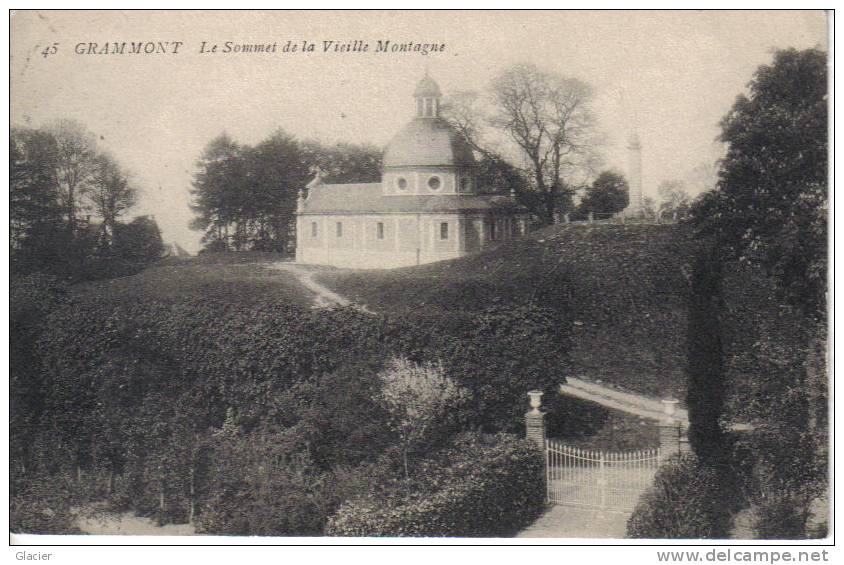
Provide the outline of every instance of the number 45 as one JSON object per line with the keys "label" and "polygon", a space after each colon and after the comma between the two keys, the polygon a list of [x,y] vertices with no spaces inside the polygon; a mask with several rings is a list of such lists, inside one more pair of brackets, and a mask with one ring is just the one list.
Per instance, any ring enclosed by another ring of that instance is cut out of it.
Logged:
{"label": "number 45", "polygon": [[49,55],[53,55],[57,53],[59,43],[53,43],[52,45],[45,47],[43,51],[41,53],[45,58]]}

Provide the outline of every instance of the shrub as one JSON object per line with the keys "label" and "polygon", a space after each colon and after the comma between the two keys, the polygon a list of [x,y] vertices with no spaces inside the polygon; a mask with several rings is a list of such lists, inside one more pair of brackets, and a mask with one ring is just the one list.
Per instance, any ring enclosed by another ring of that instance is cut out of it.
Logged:
{"label": "shrub", "polygon": [[320,535],[327,515],[322,505],[322,474],[315,469],[306,454],[291,453],[288,438],[254,433],[244,436],[237,434],[220,434],[215,439],[213,463],[209,479],[208,496],[203,500],[198,527],[202,533],[236,535],[294,535],[309,536]]}
{"label": "shrub", "polygon": [[412,481],[397,483],[378,492],[363,495],[346,503],[329,519],[326,534],[338,536],[494,537],[511,535],[532,522],[545,506],[542,456],[533,444],[509,435],[484,436],[477,434],[464,434],[455,441],[452,446],[421,465],[422,469]]}
{"label": "shrub", "polygon": [[442,367],[438,364],[415,364],[401,358],[393,358],[378,376],[382,384],[379,399],[389,415],[389,425],[396,433],[401,445],[405,478],[409,478],[409,454],[412,449],[453,427],[460,406],[468,401],[470,397],[469,391],[455,384],[453,380],[443,375]]}
{"label": "shrub", "polygon": [[714,539],[727,537],[731,527],[732,498],[721,485],[723,480],[722,474],[712,467],[703,465],[695,455],[684,454],[665,464],[657,473],[651,488],[643,495],[627,523],[627,536],[633,538],[674,539],[707,538]]}

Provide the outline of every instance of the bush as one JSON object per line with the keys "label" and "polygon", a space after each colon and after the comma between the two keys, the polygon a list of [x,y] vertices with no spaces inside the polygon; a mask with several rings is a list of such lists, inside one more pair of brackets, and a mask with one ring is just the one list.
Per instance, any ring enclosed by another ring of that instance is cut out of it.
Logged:
{"label": "bush", "polygon": [[533,444],[509,435],[484,436],[477,434],[465,434],[457,439],[452,446],[424,463],[416,478],[409,482],[397,483],[379,492],[363,495],[345,504],[329,519],[326,534],[338,536],[495,537],[509,536],[531,523],[543,509],[545,497],[542,456]]}
{"label": "bush", "polygon": [[694,455],[684,454],[664,465],[657,473],[651,488],[643,495],[627,522],[627,535],[631,538],[674,539],[695,539],[699,538],[716,539],[728,537],[732,523],[731,513],[734,498],[721,486],[724,480],[723,473],[709,466],[704,466]]}

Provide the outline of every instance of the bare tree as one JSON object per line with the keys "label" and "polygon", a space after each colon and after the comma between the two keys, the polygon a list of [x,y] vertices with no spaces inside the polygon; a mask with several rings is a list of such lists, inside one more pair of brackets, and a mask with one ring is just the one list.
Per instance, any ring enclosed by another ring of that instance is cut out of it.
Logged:
{"label": "bare tree", "polygon": [[552,223],[557,202],[563,192],[576,190],[565,182],[564,176],[583,164],[594,142],[594,119],[589,105],[592,95],[590,87],[581,81],[544,72],[531,64],[520,64],[507,69],[493,80],[492,89],[495,111],[492,124],[504,131],[521,150],[526,158],[538,193],[543,201],[542,217],[548,223]]}
{"label": "bare tree", "polygon": [[516,146],[520,157],[518,166],[531,180],[540,204],[537,211],[545,222],[552,223],[556,207],[585,185],[597,165],[593,149],[596,143],[595,120],[590,107],[592,89],[582,81],[542,71],[532,64],[518,64],[507,69],[492,80],[488,101],[478,93],[469,91],[459,92],[449,98],[444,107],[444,115],[469,142],[476,151],[488,158],[505,160],[506,149],[496,146],[486,126],[490,126],[503,134],[505,139]]}
{"label": "bare tree", "polygon": [[110,246],[114,235],[115,226],[119,217],[134,205],[137,200],[137,189],[130,184],[129,176],[109,154],[100,154],[95,161],[95,167],[92,172],[88,196],[96,214],[102,219],[99,236],[100,242],[106,247]]}

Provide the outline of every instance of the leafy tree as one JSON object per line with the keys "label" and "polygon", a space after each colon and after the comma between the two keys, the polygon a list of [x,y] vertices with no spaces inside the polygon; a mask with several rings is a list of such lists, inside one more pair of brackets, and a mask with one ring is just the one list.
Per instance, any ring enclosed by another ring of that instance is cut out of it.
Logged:
{"label": "leafy tree", "polygon": [[[12,265],[16,272],[46,272],[73,279],[98,278],[114,273],[108,264],[96,256],[101,252],[109,254],[120,217],[136,203],[137,191],[129,182],[129,174],[111,157],[98,149],[92,134],[77,122],[62,120],[42,129],[14,128],[10,140],[10,194]],[[100,223],[91,222],[88,214],[83,221],[79,216],[84,212],[92,211],[102,219]]]}
{"label": "leafy tree", "polygon": [[312,167],[320,167],[332,182],[371,182],[380,179],[381,155],[376,148],[366,145],[339,144],[329,148],[315,141],[301,142],[281,129],[254,147],[239,145],[224,133],[210,142],[199,159],[193,185],[193,210],[197,215],[191,222],[191,228],[205,231],[203,239],[206,251],[247,250],[284,251],[292,247],[290,240],[298,191],[310,180]]}
{"label": "leafy tree", "polygon": [[9,181],[11,244],[13,249],[20,247],[21,243],[38,224],[57,219],[59,215],[56,187],[53,181],[57,148],[54,138],[45,132],[30,129],[12,128],[9,147],[10,153],[10,183]]}
{"label": "leafy tree", "polygon": [[47,132],[26,128],[14,128],[10,134],[9,189],[10,236],[11,267],[13,272],[47,271],[67,271],[67,263],[70,250],[65,232],[55,179],[57,147],[54,137]]}
{"label": "leafy tree", "polygon": [[203,242],[220,242],[226,251],[229,247],[229,228],[236,219],[245,181],[245,171],[244,162],[240,148],[227,134],[223,133],[211,141],[206,147],[197,163],[197,171],[194,177],[192,194],[195,198],[191,208],[197,215],[191,223],[192,228],[206,231]]}
{"label": "leafy tree", "polygon": [[[710,256],[713,266],[702,280],[711,289],[722,287],[727,265],[734,261],[766,273],[786,302],[779,309],[797,307],[812,330],[804,343],[784,337],[788,332],[767,333],[753,348],[760,351],[750,387],[766,407],[757,413],[754,449],[755,496],[761,512],[760,528],[787,537],[803,536],[811,498],[826,486],[824,474],[823,426],[812,428],[810,422],[825,421],[823,404],[815,401],[826,396],[826,380],[808,376],[810,366],[823,365],[815,353],[824,349],[826,311],[828,130],[827,55],[818,49],[776,51],[772,64],[758,67],[746,96],[741,94],[721,124],[721,139],[727,146],[715,190],[705,194],[694,203],[691,216],[700,237],[712,248],[701,253]],[[691,437],[714,439],[724,393],[719,373],[705,375],[698,364],[699,374],[690,373],[689,412],[706,416],[697,423],[692,419]],[[717,331],[717,318],[728,315],[718,305],[724,290],[716,290],[708,296],[716,312],[708,317]],[[725,361],[711,349],[710,367],[725,367]],[[772,363],[777,371],[758,369]],[[733,358],[728,360],[734,367],[739,359]],[[781,338],[786,346],[774,346]],[[800,360],[790,360],[796,351]]]}
{"label": "leafy tree", "polygon": [[799,50],[787,49],[776,51],[773,64],[760,66],[749,86],[749,93],[738,97],[729,113],[721,122],[721,140],[727,144],[727,153],[722,162],[717,188],[699,201],[691,212],[701,235],[713,235],[725,256],[759,265],[777,280],[788,298],[815,315],[821,315],[825,307],[827,260],[827,218],[828,134],[827,55],[818,49]]}
{"label": "leafy tree", "polygon": [[381,178],[381,150],[371,145],[358,145],[346,143],[339,143],[330,147],[316,141],[306,141],[301,144],[301,149],[306,167],[318,166],[324,171],[327,181],[333,183],[352,183],[379,182]]}
{"label": "leafy tree", "polygon": [[613,171],[603,171],[587,190],[578,207],[579,215],[585,215],[591,212],[601,214],[614,214],[625,209],[629,201],[629,185],[622,175]]}
{"label": "leafy tree", "polygon": [[397,432],[401,446],[405,476],[409,479],[409,451],[426,440],[431,433],[447,424],[449,420],[454,418],[455,412],[469,397],[468,391],[443,374],[442,367],[432,364],[416,364],[400,358],[394,358],[378,376],[382,383],[381,398],[390,417],[391,426]]}
{"label": "leafy tree", "polygon": [[95,212],[102,220],[100,228],[100,241],[105,250],[112,246],[117,219],[134,206],[137,200],[137,189],[131,185],[127,174],[112,157],[106,154],[101,154],[97,159],[92,177],[89,197]]}

